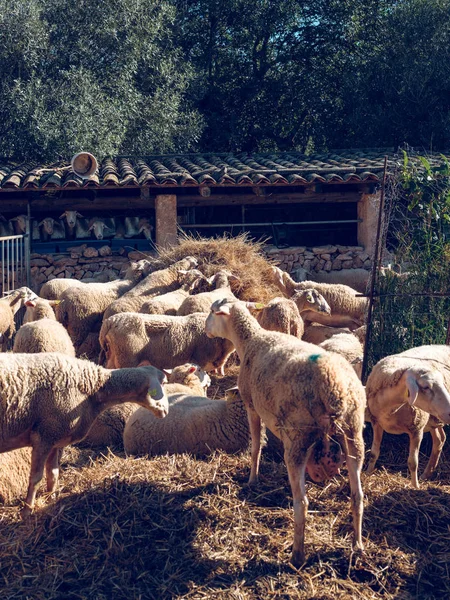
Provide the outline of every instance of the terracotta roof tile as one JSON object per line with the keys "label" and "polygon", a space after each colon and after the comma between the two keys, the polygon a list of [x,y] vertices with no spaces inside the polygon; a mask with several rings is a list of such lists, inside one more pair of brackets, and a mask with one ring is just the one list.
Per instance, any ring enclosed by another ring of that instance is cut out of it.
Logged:
{"label": "terracotta roof tile", "polygon": [[395,159],[394,153],[376,149],[362,150],[351,149],[307,156],[298,152],[238,153],[215,153],[166,155],[147,157],[127,157],[107,158],[100,162],[98,172],[90,180],[83,180],[69,169],[62,166],[50,168],[27,164],[0,163],[0,190],[23,189],[33,190],[67,188],[140,187],[234,186],[306,185],[316,182],[329,183],[360,182],[380,182],[382,177],[384,157],[387,153],[391,165]]}

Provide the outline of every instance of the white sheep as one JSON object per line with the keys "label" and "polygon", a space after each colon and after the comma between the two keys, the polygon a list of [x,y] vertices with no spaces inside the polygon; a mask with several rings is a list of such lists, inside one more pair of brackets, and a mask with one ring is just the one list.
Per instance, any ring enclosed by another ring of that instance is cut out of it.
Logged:
{"label": "white sheep", "polygon": [[204,275],[197,269],[193,269],[189,271],[183,270],[179,270],[178,275],[178,280],[179,288],[170,292],[155,297],[146,302],[141,308],[139,312],[146,314],[157,314],[176,315],[179,308],[185,299],[189,296],[192,291],[196,289],[201,281],[205,279]]}
{"label": "white sheep", "polygon": [[142,409],[138,409],[129,417],[124,430],[124,448],[128,455],[158,455],[168,453],[188,453],[196,455],[207,455],[218,449],[231,454],[244,450],[249,446],[249,432],[245,409],[236,387],[227,391],[227,400],[213,399],[182,393],[169,394],[167,387],[169,406],[169,414],[164,420],[157,420]]}
{"label": "white sheep", "polygon": [[367,412],[373,427],[373,440],[367,472],[372,474],[380,452],[380,447],[384,431],[394,434],[407,433],[410,439],[408,463],[412,486],[418,489],[418,459],[419,449],[425,430],[431,433],[433,444],[430,458],[421,479],[428,479],[436,469],[446,437],[442,424],[450,424],[450,370],[450,347],[443,345],[430,345],[413,348],[398,354],[385,357],[376,364],[369,375],[366,386],[367,402]]}
{"label": "white sheep", "polygon": [[[136,405],[132,403],[127,402],[106,410],[99,415],[96,420],[95,426],[90,429],[87,435],[78,445],[85,447],[113,447],[117,449],[123,449],[123,436],[125,425],[128,419],[136,411]],[[174,368],[167,377],[167,383],[164,383],[164,389],[167,396],[174,393],[183,393],[200,395],[205,396],[207,388],[211,382],[209,377],[199,366],[192,364],[187,364]],[[149,365],[148,361],[142,361],[139,366]]]}
{"label": "white sheep", "polygon": [[75,233],[77,221],[77,218],[85,218],[78,211],[74,210],[66,210],[60,215],[59,219],[65,221],[67,225],[67,229],[66,234],[67,239],[75,239]]}
{"label": "white sheep", "polygon": [[175,290],[178,286],[178,276],[180,270],[189,270],[197,266],[198,262],[194,257],[190,256],[174,263],[167,268],[152,272],[139,283],[121,297],[112,303],[105,312],[104,319],[119,313],[130,312],[139,312],[144,304],[152,298],[169,292]]}
{"label": "white sheep", "polygon": [[335,352],[343,356],[351,364],[359,378],[361,379],[362,373],[362,363],[364,351],[362,344],[356,336],[351,332],[347,333],[340,333],[333,336],[329,339],[319,344],[320,347],[330,352]]}
{"label": "white sheep", "polygon": [[301,315],[303,311],[310,310],[320,312],[330,313],[330,309],[324,298],[314,289],[301,291],[295,294],[295,299],[288,299],[284,297],[277,297],[273,299],[263,308],[257,312],[256,318],[262,327],[268,330],[288,333],[301,339],[304,331],[304,322]]}
{"label": "white sheep", "polygon": [[53,319],[45,318],[22,324],[14,338],[13,353],[60,352],[69,356],[75,357],[75,349],[71,339],[67,331],[62,324]]}
{"label": "white sheep", "polygon": [[26,311],[24,316],[23,323],[24,324],[46,318],[47,319],[56,320],[56,316],[54,310],[59,304],[59,300],[47,300],[39,297],[29,300],[25,302]]}
{"label": "white sheep", "polygon": [[26,301],[37,297],[35,293],[27,287],[21,287],[6,294],[0,300],[0,351],[6,351],[10,340],[11,340],[15,332],[15,324],[14,317],[17,312],[25,305]]}
{"label": "white sheep", "polygon": [[308,323],[305,329],[302,339],[307,342],[318,345],[336,335],[343,333],[351,333],[356,336],[362,345],[365,345],[366,331],[366,327],[365,325],[353,330],[346,328],[333,327],[322,325],[315,323]]}
{"label": "white sheep", "polygon": [[222,369],[228,357],[233,351],[232,344],[227,340],[212,340],[207,337],[204,328],[207,314],[196,313],[182,317],[163,315],[147,315],[140,313],[121,313],[104,320],[100,331],[99,342],[106,357],[105,362],[106,368],[130,367],[139,365],[144,359],[159,369],[172,368],[191,361],[199,365],[205,370]]}
{"label": "white sheep", "polygon": [[109,307],[111,303],[133,287],[148,273],[149,263],[146,259],[133,264],[127,269],[124,279],[106,283],[93,283],[85,284],[80,287],[71,287],[64,291],[61,297],[61,301],[57,308],[57,318],[67,329],[79,356],[85,355],[92,360],[97,359],[99,352],[98,335],[104,311]]}
{"label": "white sheep", "polygon": [[183,316],[198,312],[209,312],[211,305],[215,300],[225,298],[237,300],[232,291],[230,282],[235,281],[239,281],[239,278],[224,270],[221,270],[207,280],[211,285],[215,285],[214,291],[200,293],[186,298],[177,311],[177,315]]}
{"label": "white sheep", "polygon": [[164,374],[152,367],[142,367],[135,369],[107,370],[88,361],[72,358],[59,353],[41,353],[37,354],[0,354],[0,453],[32,446],[32,461],[24,512],[24,516],[33,509],[38,485],[46,471],[48,493],[54,491],[58,481],[60,452],[63,447],[81,440],[88,432],[95,419],[103,410],[124,402],[134,402],[152,411],[161,418],[167,414],[168,404],[162,385]]}
{"label": "white sheep", "polygon": [[339,284],[347,285],[348,286],[360,293],[365,293],[370,277],[370,271],[360,268],[353,269],[345,269],[327,272],[328,271],[311,272],[310,275],[307,279],[320,283]]}
{"label": "white sheep", "polygon": [[304,321],[311,321],[335,327],[347,327],[353,330],[365,324],[367,305],[367,298],[357,297],[357,291],[345,285],[339,284],[330,284],[307,281],[296,283],[288,274],[277,267],[272,267],[273,283],[288,297],[293,297],[296,292],[310,288],[317,290],[325,299],[329,305],[331,310],[331,314],[317,313],[307,310],[303,316]]}
{"label": "white sheep", "polygon": [[283,442],[285,459],[294,502],[294,541],[291,563],[298,568],[304,561],[304,533],[308,502],[305,483],[306,470],[316,480],[337,473],[342,460],[342,452],[346,458],[351,490],[351,501],[356,547],[362,548],[361,534],[363,503],[360,475],[364,453],[363,431],[365,400],[364,389],[348,362],[339,355],[327,352],[284,333],[265,331],[250,313],[245,302],[229,302],[225,300],[213,303],[205,325],[207,336],[229,339],[235,347],[241,363],[238,384],[241,396],[247,410],[252,444],[250,484],[257,481],[261,449],[261,421]]}
{"label": "white sheep", "polygon": [[31,448],[22,448],[0,454],[0,504],[12,504],[17,498],[25,495],[27,490],[31,465]]}

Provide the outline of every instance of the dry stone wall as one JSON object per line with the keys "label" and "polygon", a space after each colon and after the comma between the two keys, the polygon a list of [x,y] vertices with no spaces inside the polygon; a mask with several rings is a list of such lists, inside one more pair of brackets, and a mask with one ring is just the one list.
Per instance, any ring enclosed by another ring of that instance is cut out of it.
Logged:
{"label": "dry stone wall", "polygon": [[343,269],[362,268],[370,270],[372,263],[371,258],[362,246],[351,246],[328,245],[309,248],[302,246],[290,247],[281,249],[273,246],[268,246],[265,250],[267,256],[278,263],[282,269],[290,273],[301,267],[310,272],[328,271],[338,271]]}

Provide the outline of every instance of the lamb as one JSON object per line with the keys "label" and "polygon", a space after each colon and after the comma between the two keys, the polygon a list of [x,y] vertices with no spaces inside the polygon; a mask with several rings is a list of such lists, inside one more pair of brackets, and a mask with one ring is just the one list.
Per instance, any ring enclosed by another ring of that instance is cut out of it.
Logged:
{"label": "lamb", "polygon": [[155,297],[151,299],[142,306],[139,312],[146,314],[157,314],[176,315],[179,308],[183,302],[198,285],[201,281],[205,279],[202,273],[198,269],[193,269],[189,271],[183,270],[178,271],[178,282],[180,286],[178,289]]}
{"label": "lamb", "polygon": [[17,332],[14,340],[13,351],[15,353],[59,352],[75,358],[75,348],[66,329],[55,319],[43,318],[22,325]]}
{"label": "lamb", "polygon": [[[87,435],[78,445],[85,447],[112,447],[123,450],[123,436],[125,425],[128,419],[136,411],[136,405],[128,402],[106,410],[99,415],[96,420],[95,426],[91,428]],[[196,394],[204,396],[207,395],[205,391],[210,382],[208,375],[196,365],[191,364],[187,364],[176,368],[168,376],[168,383],[164,383],[164,389],[167,396],[174,393],[179,393]],[[148,361],[144,361],[138,366],[143,366],[148,365]]]}
{"label": "lamb", "polygon": [[319,344],[320,347],[330,352],[335,352],[345,357],[353,367],[357,375],[361,380],[362,372],[362,363],[364,351],[362,344],[356,336],[350,332],[348,333],[340,333],[333,336],[329,339]]}
{"label": "lamb", "polygon": [[238,385],[248,415],[252,446],[251,456],[252,462],[249,484],[257,482],[261,449],[261,419],[273,434],[283,441],[285,459],[294,502],[294,541],[291,563],[299,568],[304,561],[304,531],[308,504],[305,485],[305,471],[316,480],[338,473],[342,458],[341,451],[346,456],[351,492],[351,501],[356,547],[362,548],[361,532],[363,508],[363,497],[360,476],[364,453],[363,431],[365,401],[364,388],[351,367],[344,358],[334,353],[330,353],[283,333],[266,331],[249,312],[251,303],[225,301],[214,302],[206,321],[205,328],[208,336],[225,338],[231,341],[235,347],[241,362]]}
{"label": "lamb", "polygon": [[178,393],[169,395],[169,415],[160,422],[148,415],[148,411],[137,409],[127,421],[124,432],[124,447],[127,454],[136,455],[159,455],[167,453],[187,453],[203,456],[210,454],[217,449],[233,454],[244,450],[249,446],[249,430],[244,406],[236,388],[228,389],[226,400],[212,400],[204,397]]}
{"label": "lamb", "polygon": [[59,300],[48,300],[36,297],[36,299],[28,300],[25,303],[26,310],[23,322],[24,324],[43,319],[48,319],[56,321],[54,309],[59,304]]}
{"label": "lamb", "polygon": [[192,296],[187,297],[177,311],[177,315],[184,316],[198,312],[209,313],[211,305],[215,300],[225,298],[236,300],[237,299],[231,290],[230,281],[239,281],[239,278],[224,270],[220,270],[212,277],[207,280],[211,285],[215,284],[215,289],[209,292],[205,292]]}
{"label": "lamb", "polygon": [[102,325],[99,338],[101,347],[106,356],[106,368],[113,368],[137,366],[141,361],[146,360],[156,368],[172,368],[188,362],[194,362],[207,371],[223,367],[228,357],[233,351],[233,345],[227,340],[212,340],[207,338],[204,327],[207,314],[201,313],[196,313],[182,317],[162,315],[147,315],[139,313],[121,313],[104,320]]}
{"label": "lamb", "polygon": [[261,326],[268,330],[288,333],[301,339],[304,331],[304,324],[301,313],[307,309],[330,314],[330,309],[324,298],[317,292],[311,289],[298,292],[295,296],[296,300],[278,297],[271,300],[262,310],[258,311],[256,317]]}
{"label": "lamb", "polygon": [[126,272],[124,279],[107,283],[85,284],[81,287],[70,287],[61,296],[61,301],[57,310],[57,318],[67,329],[75,347],[78,356],[85,355],[92,360],[98,357],[99,351],[97,338],[104,312],[112,302],[129,290],[148,273],[149,263],[146,259],[131,265]]}
{"label": "lamb", "polygon": [[277,267],[272,267],[274,282],[287,297],[292,297],[296,292],[310,288],[316,289],[325,299],[329,305],[331,310],[331,314],[317,313],[310,311],[305,311],[303,317],[304,321],[312,321],[331,326],[338,327],[347,327],[353,330],[365,324],[365,318],[367,307],[367,299],[362,297],[357,297],[356,290],[341,284],[330,284],[307,281],[296,283],[288,274]]}
{"label": "lamb", "polygon": [[152,298],[169,292],[175,290],[178,286],[178,272],[181,270],[188,270],[197,266],[198,262],[194,257],[189,256],[164,269],[152,272],[142,281],[137,285],[111,304],[105,312],[104,319],[119,313],[130,312],[139,312],[144,304]]}
{"label": "lamb", "polygon": [[450,363],[450,347],[443,345],[429,345],[413,348],[401,353],[383,358],[374,367],[368,378],[366,386],[367,402],[367,410],[373,429],[373,441],[367,471],[368,475],[372,473],[379,455],[383,432],[396,434],[407,433],[410,439],[408,463],[412,487],[419,488],[418,473],[418,460],[419,448],[425,431],[430,431],[433,443],[430,458],[421,479],[428,480],[436,469],[446,438],[442,423],[450,424],[450,373],[448,367]]}
{"label": "lamb", "polygon": [[47,492],[55,491],[59,473],[59,461],[62,448],[80,440],[86,435],[95,419],[103,410],[124,402],[134,402],[152,411],[162,418],[168,413],[168,401],[162,386],[164,374],[152,367],[108,371],[90,362],[54,353],[34,354],[4,354],[0,356],[0,454],[28,446],[32,446],[32,460],[28,488],[23,515],[28,515],[33,510],[37,489],[45,468],[47,480]]}
{"label": "lamb", "polygon": [[7,351],[8,344],[14,335],[15,331],[15,327],[14,316],[24,305],[27,300],[34,298],[36,298],[36,294],[26,287],[21,287],[6,294],[0,301],[0,351],[3,352]]}

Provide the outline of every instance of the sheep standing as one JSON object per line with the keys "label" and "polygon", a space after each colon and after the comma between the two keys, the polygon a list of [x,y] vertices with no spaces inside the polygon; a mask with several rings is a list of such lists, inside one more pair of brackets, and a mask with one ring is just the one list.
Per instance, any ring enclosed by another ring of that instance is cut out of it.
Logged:
{"label": "sheep standing", "polygon": [[337,473],[341,462],[341,449],[346,458],[351,490],[351,502],[356,546],[362,548],[361,532],[363,508],[363,498],[360,476],[364,453],[363,431],[365,400],[364,389],[348,362],[339,355],[326,352],[286,334],[264,330],[250,313],[244,302],[217,301],[213,305],[205,325],[208,336],[225,338],[231,341],[235,347],[241,362],[238,385],[242,399],[247,409],[252,445],[252,464],[249,484],[257,481],[261,449],[261,421],[283,442],[285,459],[294,501],[294,541],[291,563],[298,568],[304,561],[304,532],[308,503],[305,484],[306,470],[315,480]]}
{"label": "sheep standing", "polygon": [[373,426],[373,440],[367,472],[372,473],[379,456],[381,443],[384,431],[394,434],[407,433],[410,439],[408,463],[412,486],[418,489],[418,459],[419,449],[425,430],[431,433],[433,445],[430,458],[421,479],[428,479],[436,469],[446,437],[442,423],[450,424],[450,372],[448,366],[450,362],[450,347],[442,345],[429,345],[413,348],[402,353],[383,358],[375,365],[368,378],[366,386],[368,416]]}
{"label": "sheep standing", "polygon": [[60,454],[63,447],[81,440],[86,435],[95,419],[103,410],[124,402],[134,402],[152,411],[160,417],[166,416],[168,409],[167,399],[161,384],[165,375],[152,367],[108,371],[90,362],[68,357],[58,353],[43,354],[4,354],[0,356],[0,453],[7,452],[28,446],[32,446],[32,461],[24,514],[33,510],[37,488],[45,468],[47,480],[47,491],[53,492],[57,484]]}
{"label": "sheep standing", "polygon": [[265,307],[258,311],[256,317],[260,325],[267,330],[287,333],[301,339],[304,331],[304,324],[301,313],[306,310],[310,310],[320,312],[330,313],[330,309],[324,298],[314,289],[301,291],[295,294],[295,299],[290,299],[277,297],[271,300]]}
{"label": "sheep standing", "polygon": [[106,283],[99,283],[85,284],[80,287],[69,287],[61,296],[61,301],[57,309],[57,318],[67,329],[75,347],[78,356],[85,355],[92,360],[96,359],[99,353],[98,334],[104,312],[112,302],[129,290],[147,274],[149,266],[148,261],[144,260],[132,264],[126,272],[124,279]]}
{"label": "sheep standing", "polygon": [[200,396],[178,393],[168,395],[169,415],[163,420],[157,420],[142,409],[137,409],[127,421],[124,432],[124,446],[126,453],[134,455],[158,455],[168,453],[188,453],[204,456],[218,449],[232,454],[244,450],[249,446],[249,432],[245,409],[237,389],[227,390],[227,400],[213,400]]}
{"label": "sheep standing", "polygon": [[0,454],[0,505],[5,504],[10,504],[22,496],[26,494],[28,484],[31,465],[31,448],[21,448],[16,450]]}
{"label": "sheep standing", "polygon": [[47,319],[56,320],[56,316],[54,310],[59,304],[59,300],[48,300],[38,297],[31,300],[27,300],[25,303],[26,310],[23,322],[24,324],[46,318]]}
{"label": "sheep standing", "polygon": [[212,303],[218,299],[226,298],[232,300],[232,299],[236,300],[237,299],[232,292],[230,282],[233,281],[240,281],[237,277],[225,270],[220,270],[215,275],[208,279],[208,281],[211,285],[215,284],[215,289],[209,292],[205,292],[192,296],[187,297],[183,302],[177,311],[177,315],[184,316],[198,312],[209,312]]}
{"label": "sheep standing", "polygon": [[76,235],[76,230],[77,218],[85,218],[78,211],[74,210],[66,210],[60,215],[59,219],[63,220],[66,224],[66,238],[71,240],[75,239]]}
{"label": "sheep standing", "polygon": [[366,325],[362,326],[356,329],[351,330],[348,328],[331,327],[314,323],[309,323],[306,327],[302,338],[305,342],[313,343],[318,345],[338,334],[344,333],[345,334],[351,333],[356,336],[362,345],[365,345],[366,329]]}
{"label": "sheep standing", "polygon": [[232,344],[227,340],[212,340],[207,337],[205,331],[206,313],[196,313],[182,317],[162,315],[147,315],[140,313],[121,313],[104,320],[102,325],[99,338],[101,347],[106,355],[106,368],[113,368],[137,366],[144,360],[160,369],[171,368],[189,362],[194,362],[208,371],[222,367],[233,350]]}
{"label": "sheep standing", "polygon": [[8,344],[14,335],[15,331],[15,327],[14,316],[24,305],[27,300],[34,298],[36,298],[36,294],[26,287],[22,287],[10,292],[1,299],[0,300],[0,351],[3,352],[7,351]]}
{"label": "sheep standing", "polygon": [[175,290],[178,286],[178,278],[180,270],[189,270],[198,264],[197,260],[193,257],[188,256],[165,269],[152,272],[142,281],[109,306],[105,312],[104,319],[119,313],[130,312],[139,312],[144,304],[152,298],[169,292]]}
{"label": "sheep standing", "polygon": [[155,297],[146,302],[141,308],[139,312],[146,314],[157,314],[176,315],[179,308],[183,302],[198,285],[201,281],[205,279],[202,273],[198,269],[193,269],[189,271],[181,270],[178,273],[178,283],[180,287],[173,291]]}
{"label": "sheep standing", "polygon": [[329,305],[331,310],[331,314],[317,313],[310,311],[305,311],[303,317],[304,321],[312,321],[326,325],[337,327],[347,327],[352,330],[364,325],[365,321],[367,306],[367,299],[362,297],[357,297],[357,291],[345,285],[339,284],[334,284],[318,283],[311,281],[305,281],[297,283],[285,272],[277,267],[272,267],[273,281],[287,297],[293,297],[296,292],[307,289],[312,288],[318,291],[325,299]]}
{"label": "sheep standing", "polygon": [[60,352],[71,357],[75,357],[75,349],[71,339],[67,331],[62,324],[53,319],[47,318],[43,318],[38,320],[23,324],[19,329],[15,336],[13,348],[13,353]]}

